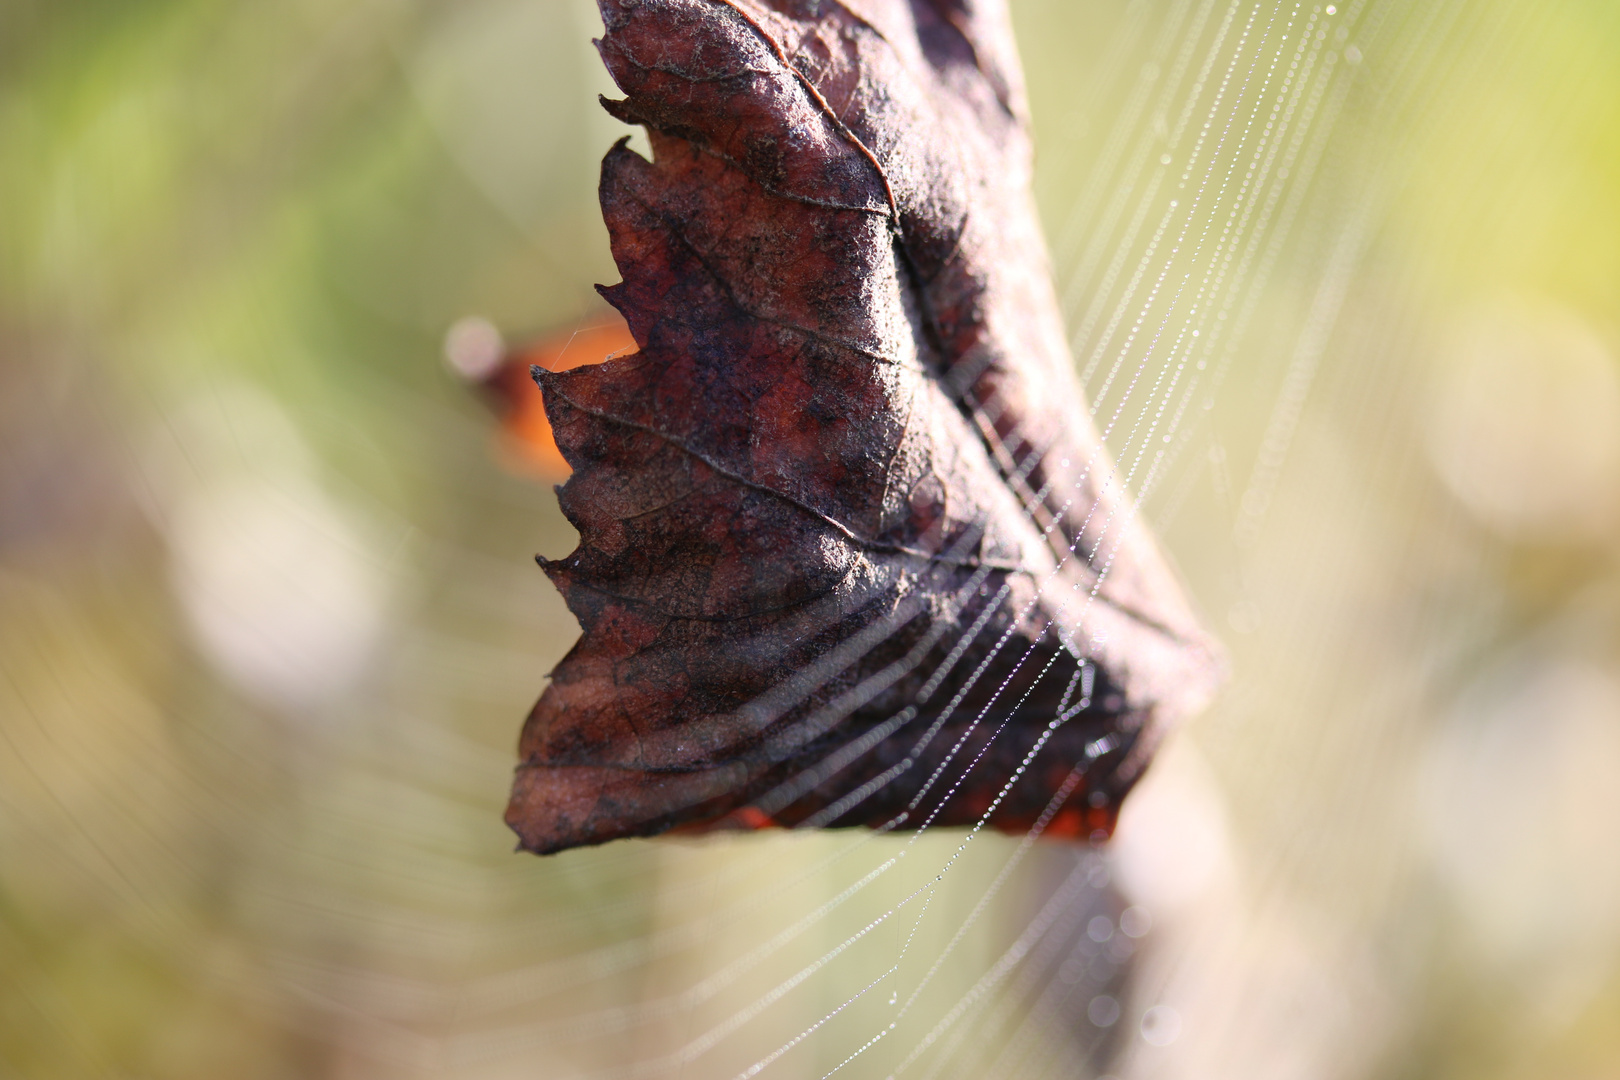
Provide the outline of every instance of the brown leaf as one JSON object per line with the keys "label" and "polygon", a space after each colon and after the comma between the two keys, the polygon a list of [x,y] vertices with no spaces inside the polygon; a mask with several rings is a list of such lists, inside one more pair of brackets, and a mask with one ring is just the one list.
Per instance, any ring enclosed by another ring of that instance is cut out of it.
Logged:
{"label": "brown leaf", "polygon": [[565,373],[536,371],[560,447],[575,471],[559,498],[582,539],[569,558],[543,564],[585,630],[528,719],[507,823],[537,853],[691,826],[763,823],[900,827],[977,822],[1071,834],[1105,830],[1165,730],[1205,702],[1220,664],[1114,476],[1074,377],[1029,188],[1031,157],[1016,50],[1000,3],[959,0],[598,0],[607,31],[598,48],[626,99],[604,104],[616,117],[648,128],[652,163],[619,144],[604,159],[600,196],[623,282],[602,292],[626,317],[641,352]]}

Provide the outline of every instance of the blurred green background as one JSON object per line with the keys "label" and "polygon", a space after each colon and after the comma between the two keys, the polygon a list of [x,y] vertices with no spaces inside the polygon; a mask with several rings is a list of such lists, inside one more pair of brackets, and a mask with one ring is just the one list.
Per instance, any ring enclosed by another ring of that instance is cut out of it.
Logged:
{"label": "blurred green background", "polygon": [[[616,280],[593,195],[597,161],[622,130],[594,102],[611,88],[588,42],[600,28],[589,0],[0,0],[0,1074],[27,1078],[732,1076],[796,1036],[894,962],[891,924],[820,968],[816,960],[948,863],[959,834],[923,840],[906,884],[888,882],[781,938],[903,843],[848,834],[623,843],[542,860],[514,854],[501,818],[519,724],[577,627],[531,559],[574,543],[546,486],[505,472],[491,452],[489,411],[440,358],[447,327],[478,313],[518,340],[600,317],[592,283]],[[1073,1011],[986,1034],[1023,1054],[969,1066],[960,1042],[910,1066],[914,1075],[1041,1075],[1028,1049],[1115,1036],[1109,1069],[1129,1077],[1620,1078],[1620,63],[1620,8],[1605,0],[1238,5],[1171,0],[1013,0],[1039,148],[1038,191],[1083,370],[1122,282],[1147,242],[1127,225],[1159,148],[1179,152],[1175,109],[1154,104],[1192,41],[1179,99],[1211,56],[1203,109],[1230,57],[1280,56],[1236,77],[1317,79],[1321,112],[1276,200],[1227,332],[1136,486],[1198,602],[1232,651],[1234,679],[1212,712],[1176,740],[1133,802],[1103,869],[1154,928],[1131,948],[1124,1020]],[[846,1074],[883,1077],[936,1022],[966,1026],[1024,1008],[997,982],[959,1016],[950,1011],[1032,922],[1078,853],[1042,846],[969,918],[1016,841],[981,836],[941,883],[908,954],[942,966],[899,1052],[856,1059]],[[889,1021],[885,987],[771,1063],[769,1076],[823,1076]],[[1280,124],[1258,82],[1234,82],[1220,115]]]}

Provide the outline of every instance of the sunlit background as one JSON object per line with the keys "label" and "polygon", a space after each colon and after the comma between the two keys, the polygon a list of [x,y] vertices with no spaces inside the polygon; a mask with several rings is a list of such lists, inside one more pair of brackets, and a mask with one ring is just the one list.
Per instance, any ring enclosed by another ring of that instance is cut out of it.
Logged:
{"label": "sunlit background", "polygon": [[[0,0],[0,1075],[33,1078],[558,1078],[823,1076],[895,1024],[840,1076],[1613,1080],[1620,1075],[1620,57],[1620,9],[1610,1],[1013,0],[1039,148],[1038,191],[1081,370],[1118,457],[1233,664],[1216,707],[1171,743],[1102,853],[995,836],[927,835],[889,875],[855,888],[907,842],[848,833],[623,843],[542,859],[517,854],[501,819],[520,722],[577,628],[532,559],[573,547],[542,467],[515,458],[486,400],[443,357],[450,327],[477,314],[517,343],[603,323],[593,283],[616,281],[594,196],[597,161],[623,129],[595,105],[611,87],[588,42],[600,28],[590,0]],[[1132,276],[1164,272],[1208,285],[1203,311],[1155,309],[1171,329],[1209,343],[1162,356],[1122,351],[1115,324],[1142,304]],[[926,903],[859,934],[942,869]],[[1211,194],[1170,213],[1184,169]],[[1152,247],[1160,221],[1210,244]]]}

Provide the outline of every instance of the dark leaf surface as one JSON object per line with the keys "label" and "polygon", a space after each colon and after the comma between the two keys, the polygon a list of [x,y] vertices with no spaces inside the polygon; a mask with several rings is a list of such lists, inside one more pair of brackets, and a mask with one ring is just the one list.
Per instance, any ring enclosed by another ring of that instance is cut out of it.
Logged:
{"label": "dark leaf surface", "polygon": [[1208,699],[1220,662],[1120,486],[1076,383],[1029,189],[1031,153],[1015,49],[1002,5],[955,0],[602,0],[604,61],[626,97],[606,107],[650,134],[653,162],[618,144],[604,160],[600,196],[622,282],[603,293],[626,317],[640,352],[567,372],[536,371],[559,446],[574,471],[559,497],[581,540],[568,558],[543,564],[584,629],[526,723],[508,820],[527,849],[543,852],[684,827],[859,824],[902,828],[973,823],[1074,835],[1105,829],[1165,731]]}

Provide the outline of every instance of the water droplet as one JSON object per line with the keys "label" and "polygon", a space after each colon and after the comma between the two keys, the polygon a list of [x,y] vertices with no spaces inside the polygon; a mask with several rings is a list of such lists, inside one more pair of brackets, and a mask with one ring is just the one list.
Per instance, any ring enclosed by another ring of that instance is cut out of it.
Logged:
{"label": "water droplet", "polygon": [[1141,1022],[1141,1031],[1143,1040],[1154,1046],[1166,1046],[1175,1041],[1181,1031],[1182,1022],[1178,1012],[1169,1006],[1157,1005],[1146,1011]]}
{"label": "water droplet", "polygon": [[476,316],[468,316],[457,321],[447,331],[443,345],[443,355],[450,367],[464,378],[476,381],[489,377],[500,364],[506,349],[501,333],[489,320]]}

